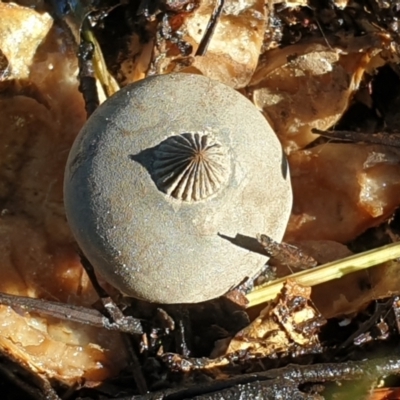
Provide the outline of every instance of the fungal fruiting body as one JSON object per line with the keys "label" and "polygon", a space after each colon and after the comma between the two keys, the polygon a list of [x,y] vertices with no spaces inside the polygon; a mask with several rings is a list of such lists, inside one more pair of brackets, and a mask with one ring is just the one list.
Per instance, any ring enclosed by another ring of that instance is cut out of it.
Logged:
{"label": "fungal fruiting body", "polygon": [[181,73],[152,77],[123,88],[99,107],[86,123],[72,147],[66,168],[64,194],[67,217],[73,233],[82,250],[98,272],[124,294],[152,302],[165,303],[190,303],[203,301],[220,296],[248,277],[255,275],[267,260],[257,250],[256,234],[262,232],[280,241],[284,233],[292,204],[292,197],[288,169],[280,144],[270,126],[249,100],[229,87],[202,76]]}
{"label": "fungal fruiting body", "polygon": [[196,201],[205,199],[217,192],[226,181],[229,174],[229,162],[228,155],[225,149],[209,134],[201,132],[197,133],[185,133],[169,137],[160,144],[154,154],[155,159],[153,165],[154,173],[156,176],[156,186],[167,194],[179,200],[186,201]]}

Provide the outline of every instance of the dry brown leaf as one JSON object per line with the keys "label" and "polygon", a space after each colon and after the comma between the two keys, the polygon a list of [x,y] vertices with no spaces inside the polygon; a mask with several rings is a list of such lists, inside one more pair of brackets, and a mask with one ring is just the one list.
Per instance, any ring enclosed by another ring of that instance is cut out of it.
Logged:
{"label": "dry brown leaf", "polygon": [[[96,297],[81,268],[65,218],[62,200],[62,186],[64,165],[72,142],[85,120],[83,103],[77,89],[75,60],[54,43],[66,43],[60,38],[47,38],[56,53],[47,53],[43,47],[35,65],[30,67],[31,60],[51,25],[50,17],[16,5],[0,3],[0,50],[10,63],[14,77],[29,77],[47,101],[41,104],[33,98],[22,97],[1,102],[0,123],[5,128],[0,140],[0,199],[2,203],[0,222],[0,290],[10,293],[26,295],[90,306]],[[397,151],[377,146],[338,145],[347,149],[326,146],[293,154],[290,159],[295,190],[295,209],[288,235],[293,239],[329,239],[345,241],[386,218],[398,206],[399,172]],[[316,137],[310,134],[311,127],[323,129],[335,123],[342,114],[358,84],[372,54],[371,45],[365,47],[354,45],[351,50],[332,49],[321,43],[312,43],[269,52],[251,81],[254,100],[272,122],[288,150],[304,146]],[[16,355],[34,370],[70,383],[85,379],[96,383],[116,373],[126,364],[124,349],[117,334],[17,312],[7,307],[0,307],[0,346]],[[248,83],[256,67],[265,29],[264,1],[250,0],[239,2],[227,1],[206,55],[195,59],[193,66],[185,71],[197,71],[235,87],[243,87]],[[248,328],[240,332],[230,345],[228,354],[235,352],[266,356],[279,352],[314,351],[320,349],[316,335],[323,319],[310,303],[310,289],[298,287],[289,281],[284,291]],[[368,296],[363,296],[362,274],[340,288],[330,286],[313,295],[327,317],[357,311],[369,299],[388,294],[399,287],[397,264],[391,264],[381,278],[382,268],[374,275],[366,275],[373,280]],[[202,37],[215,3],[210,0],[202,0],[200,8],[186,18],[187,40],[193,44],[195,51]],[[126,64],[126,76],[133,70],[132,81],[143,78],[150,62],[153,41],[137,50],[138,42],[132,39],[132,53],[136,57],[133,66]],[[4,12],[11,12],[31,18],[41,26],[30,38],[23,17],[11,17]],[[23,37],[21,47],[14,45],[17,37]],[[12,34],[7,36],[2,27],[7,27]]]}
{"label": "dry brown leaf", "polygon": [[373,268],[348,275],[342,278],[313,287],[312,298],[317,308],[325,318],[341,317],[345,315],[351,315],[360,312],[368,306],[371,301],[388,297],[400,293],[400,264],[396,260]]}
{"label": "dry brown leaf", "polygon": [[[198,7],[189,12],[184,11],[172,15],[165,14],[166,19],[159,24],[157,29],[162,33],[156,34],[155,24],[148,25],[149,35],[153,36],[144,46],[136,35],[130,39],[127,59],[123,62],[121,72],[126,79],[126,83],[142,79],[149,74],[162,74],[175,71],[200,74],[222,82],[235,88],[243,88],[248,84],[256,67],[263,42],[266,23],[266,10],[264,0],[246,0],[238,2],[234,0],[225,0],[221,15],[217,20],[215,29],[208,42],[207,50],[204,55],[196,55],[199,46],[207,32],[207,27],[216,5],[215,0],[201,0]],[[177,44],[177,40],[192,47],[190,54],[182,54]]]}
{"label": "dry brown leaf", "polygon": [[259,316],[247,327],[238,333],[232,340],[226,354],[240,353],[244,352],[252,356],[257,356],[264,357],[274,355],[278,353],[304,352],[309,351],[314,352],[319,350],[319,341],[317,336],[319,329],[325,322],[319,313],[310,302],[311,288],[302,287],[293,281],[288,280],[278,297],[273,301],[268,304],[266,308],[262,310]]}
{"label": "dry brown leaf", "polygon": [[[257,65],[259,55],[263,40],[266,21],[265,14],[265,0],[245,0],[239,2],[235,0],[226,0],[224,6],[223,11],[209,45],[206,55],[195,57],[192,66],[182,72],[199,72],[204,75],[224,83],[235,88],[241,88],[247,85]],[[216,3],[214,0],[202,0],[198,9],[188,16],[182,28],[188,34],[183,38],[191,43],[195,53],[205,33],[207,25]]]}
{"label": "dry brown leaf", "polygon": [[27,7],[23,7],[12,3],[4,3],[0,1],[0,50],[8,60],[10,73],[6,78],[16,78],[18,79],[27,78],[29,73],[29,69],[38,46],[46,36],[52,25],[53,21],[48,13],[39,13]]}
{"label": "dry brown leaf", "polygon": [[294,203],[292,213],[284,240],[289,242],[297,240],[329,240],[345,243],[352,240],[367,229],[377,225],[389,217],[400,204],[400,150],[386,146],[355,144],[323,144],[308,150],[294,152],[288,157],[291,170]]}
{"label": "dry brown leaf", "polygon": [[[29,80],[46,100],[47,106],[30,97],[18,96],[0,100],[0,124],[2,128],[0,139],[0,291],[8,293],[41,298],[90,307],[98,298],[84,273],[74,246],[74,242],[66,221],[63,204],[63,175],[66,161],[71,144],[85,120],[85,112],[82,97],[78,90],[77,64],[74,52],[67,48],[60,31],[53,29],[46,38],[46,42],[36,54],[35,63],[29,69]],[[27,313],[0,305],[0,346],[3,352],[12,354],[31,369],[70,384],[84,381],[92,386],[119,372],[126,364],[125,348],[119,334]],[[14,37],[26,37],[26,25],[20,20],[18,24],[9,26]],[[22,9],[21,14],[29,16],[25,22],[40,20],[41,16],[31,17],[36,11]],[[15,54],[20,55],[14,42]],[[34,52],[38,43],[33,42]],[[18,6],[12,5],[13,13]]]}
{"label": "dry brown leaf", "polygon": [[262,59],[250,83],[250,90],[255,104],[264,114],[279,137],[287,153],[304,147],[318,137],[311,132],[312,128],[327,129],[338,121],[348,106],[353,94],[357,89],[369,60],[376,51],[372,48],[372,44],[366,48],[364,41],[359,43],[359,48],[355,42],[347,49],[329,47],[321,41],[311,43],[303,43],[269,51]]}

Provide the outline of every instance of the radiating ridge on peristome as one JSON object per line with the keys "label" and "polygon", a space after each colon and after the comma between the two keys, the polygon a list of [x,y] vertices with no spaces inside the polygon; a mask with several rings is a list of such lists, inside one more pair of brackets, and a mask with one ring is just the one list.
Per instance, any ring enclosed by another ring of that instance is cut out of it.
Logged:
{"label": "radiating ridge on peristome", "polygon": [[203,200],[211,196],[217,192],[227,180],[229,173],[229,159],[226,149],[209,133],[200,133],[185,133],[178,135],[171,136],[159,144],[154,151],[153,174],[157,186],[160,190],[176,199],[189,202]]}

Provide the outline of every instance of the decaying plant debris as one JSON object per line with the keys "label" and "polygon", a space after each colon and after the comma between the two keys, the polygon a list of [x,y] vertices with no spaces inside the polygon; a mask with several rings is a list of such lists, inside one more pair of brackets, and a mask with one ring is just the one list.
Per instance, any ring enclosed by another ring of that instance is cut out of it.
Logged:
{"label": "decaying plant debris", "polygon": [[[294,264],[278,260],[265,272],[278,278],[292,273],[286,264],[311,268],[399,240],[399,218],[400,154],[396,139],[399,132],[400,79],[398,29],[400,4],[377,1],[287,2],[256,0],[212,0],[144,1],[60,4],[38,1],[22,5],[0,1],[0,204],[0,291],[7,295],[0,296],[0,372],[11,398],[109,398],[162,399],[199,398],[309,398],[329,397],[335,387],[328,382],[353,382],[336,396],[366,397],[378,384],[399,387],[399,371],[398,343],[399,333],[399,266],[396,260],[309,289],[289,280],[272,302],[248,309],[242,292],[232,292],[226,298],[191,306],[158,306],[123,298],[100,279],[112,300],[98,286],[95,291],[82,267],[82,261],[65,219],[62,201],[63,170],[70,146],[87,117],[97,104],[124,85],[153,74],[180,72],[201,73],[230,85],[249,97],[273,126],[288,156],[294,190],[294,206],[286,237]],[[137,329],[131,336],[102,328],[128,330],[127,321]],[[86,315],[95,326],[80,324]],[[17,301],[9,294],[34,298],[32,302],[20,297]],[[55,306],[50,312],[41,310],[43,304]],[[130,319],[126,321],[114,301]],[[267,239],[259,236],[264,247]]]}

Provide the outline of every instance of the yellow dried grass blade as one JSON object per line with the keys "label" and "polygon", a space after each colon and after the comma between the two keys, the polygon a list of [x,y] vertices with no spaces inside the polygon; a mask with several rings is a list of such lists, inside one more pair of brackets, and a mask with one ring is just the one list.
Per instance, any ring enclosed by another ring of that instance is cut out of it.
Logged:
{"label": "yellow dried grass blade", "polygon": [[314,286],[331,280],[338,279],[348,274],[375,266],[400,257],[400,242],[391,244],[375,249],[347,257],[343,259],[328,263],[315,268],[299,272],[273,281],[254,290],[246,296],[249,302],[247,306],[249,308],[268,301],[274,299],[281,290],[285,281],[288,279],[294,280],[299,284],[305,286]]}
{"label": "yellow dried grass blade", "polygon": [[98,42],[92,31],[83,27],[82,30],[82,35],[87,41],[91,42],[94,46],[94,51],[93,64],[96,78],[99,80],[106,94],[107,98],[111,96],[119,90],[119,86],[117,82],[108,70],[102,53]]}

